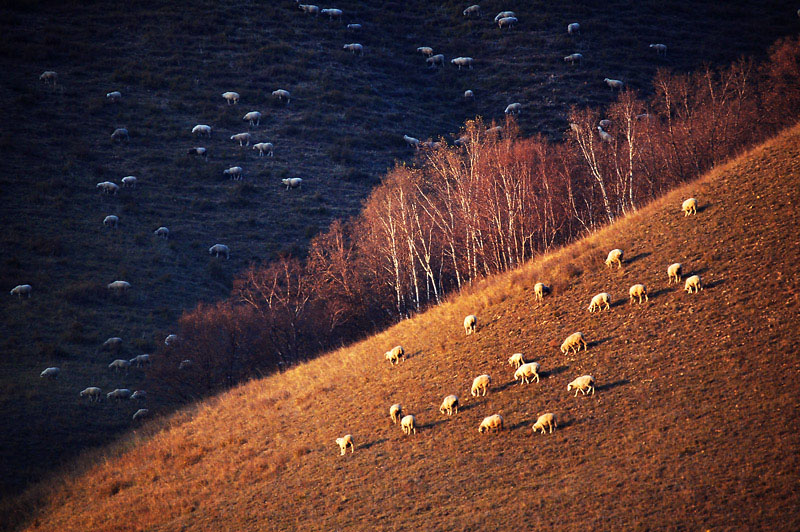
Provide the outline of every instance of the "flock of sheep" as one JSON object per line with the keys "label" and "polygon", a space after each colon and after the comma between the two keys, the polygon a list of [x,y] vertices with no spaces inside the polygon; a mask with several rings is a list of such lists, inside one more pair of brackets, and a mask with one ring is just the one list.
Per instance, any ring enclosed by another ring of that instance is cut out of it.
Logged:
{"label": "flock of sheep", "polygon": [[[523,353],[513,353],[507,363],[515,368],[513,376],[515,382],[524,385],[533,382],[539,383],[541,366],[536,362],[525,362]],[[392,404],[389,409],[389,416],[393,423],[400,423],[404,435],[416,434],[417,420],[413,414],[404,414],[402,404]],[[594,395],[596,383],[592,375],[580,375],[567,384],[567,392],[575,391],[575,397],[580,393],[585,396]],[[581,349],[588,350],[588,344],[580,331],[569,335],[560,346],[560,352],[565,355],[571,352],[576,355]],[[532,432],[552,433],[557,426],[556,415],[550,411],[539,415],[532,427]],[[483,374],[474,378],[470,390],[471,397],[485,397],[492,383],[491,375]],[[504,418],[497,413],[484,417],[478,428],[479,433],[500,431],[504,429]],[[592,298],[588,308],[589,313],[611,308],[611,296],[606,292],[601,292]],[[439,411],[443,415],[451,416],[458,413],[459,397],[453,393],[443,398]],[[629,304],[647,302],[648,298],[645,285],[638,283],[631,286],[629,290]],[[667,269],[668,285],[680,283],[682,275],[682,263],[673,263]],[[405,357],[404,347],[398,345],[383,355],[393,366],[400,363]],[[614,266],[622,267],[624,252],[620,249],[613,249],[608,254],[604,264],[610,268]],[[700,275],[692,275],[685,280],[684,290],[689,294],[697,293],[702,287]],[[355,441],[351,434],[336,439],[341,455],[345,454],[348,447],[354,453]],[[472,314],[465,317],[463,324],[466,335],[476,334],[478,319]],[[537,302],[541,302],[551,290],[543,282],[537,282],[534,286],[534,294]],[[682,208],[685,217],[696,213],[697,201],[694,197],[683,201]]]}

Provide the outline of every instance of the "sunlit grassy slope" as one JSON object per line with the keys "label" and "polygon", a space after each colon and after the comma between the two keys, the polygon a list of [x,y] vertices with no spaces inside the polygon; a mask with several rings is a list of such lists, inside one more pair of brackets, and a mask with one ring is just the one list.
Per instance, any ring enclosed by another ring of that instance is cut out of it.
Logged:
{"label": "sunlit grassy slope", "polygon": [[[800,125],[588,238],[509,273],[486,281],[463,295],[372,338],[273,376],[252,382],[137,431],[86,470],[52,483],[39,505],[30,530],[506,530],[510,529],[605,530],[797,530],[800,526],[798,393],[795,385],[800,375],[795,348],[800,308],[800,209]],[[515,386],[506,358],[517,350],[542,366],[542,381],[536,385]],[[666,267],[677,260],[684,265],[684,275],[701,274],[704,290],[691,296],[667,280]],[[388,407],[397,401],[417,418],[418,434],[406,437],[388,418]],[[567,382],[584,373],[596,377],[596,395],[575,397],[566,391]],[[560,342],[576,329],[585,333],[590,348],[572,356],[559,353]],[[544,412],[555,412],[559,426],[552,435],[531,434],[531,424]],[[614,301],[611,310],[589,315],[586,309],[592,294],[610,291]],[[479,435],[480,419],[495,412],[505,417],[505,432]],[[470,380],[481,372],[493,376],[487,397],[470,398]],[[442,398],[453,392],[461,398],[460,412],[451,418],[437,412]],[[636,282],[649,288],[648,303],[628,305],[627,289]],[[623,248],[626,260],[622,269],[608,269],[602,264],[608,249]],[[394,368],[382,357],[385,350],[400,342],[409,358]],[[333,439],[350,432],[356,441],[355,453],[340,456]],[[543,304],[534,303],[533,284],[540,279],[554,288]],[[680,202],[691,195],[700,201],[697,216],[683,217]],[[470,312],[478,315],[478,333],[465,337],[461,319]]]}

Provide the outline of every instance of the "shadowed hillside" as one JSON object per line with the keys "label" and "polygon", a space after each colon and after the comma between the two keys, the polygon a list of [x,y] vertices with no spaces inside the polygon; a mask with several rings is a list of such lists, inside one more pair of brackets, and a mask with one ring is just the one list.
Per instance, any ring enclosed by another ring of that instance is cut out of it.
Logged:
{"label": "shadowed hillside", "polygon": [[[800,376],[792,348],[800,310],[798,216],[800,169],[800,125],[594,235],[509,274],[489,279],[465,294],[370,339],[270,377],[255,381],[136,431],[101,460],[86,458],[87,469],[43,492],[30,529],[359,530],[366,526],[386,530],[501,530],[516,527],[607,530],[696,529],[796,530],[800,527],[798,401],[793,384]],[[516,386],[506,358],[516,351],[541,364],[542,382]],[[667,282],[666,267],[677,260],[683,264],[683,276],[701,275],[704,290],[692,295]],[[388,406],[397,402],[417,418],[418,434],[406,437],[388,418]],[[566,356],[558,350],[563,338],[579,329],[589,341],[588,350]],[[567,393],[566,384],[583,373],[596,377],[594,396]],[[555,412],[559,426],[552,435],[531,434],[531,425],[543,412]],[[478,434],[479,421],[493,412],[504,416],[507,429],[499,434]],[[603,290],[612,293],[612,309],[593,314],[585,311],[591,296]],[[487,397],[469,397],[471,379],[482,372],[493,376]],[[453,392],[461,398],[460,412],[451,418],[437,412],[442,398]],[[629,306],[626,290],[636,282],[649,287],[649,302]],[[609,269],[602,264],[608,250],[618,247],[625,251],[624,267]],[[346,433],[354,435],[356,451],[340,457],[333,439]],[[402,342],[408,360],[391,367],[382,352]],[[680,211],[681,200],[692,196],[699,199],[698,215],[685,218]],[[469,312],[478,315],[478,333],[465,337],[461,322]],[[538,305],[532,293],[536,280],[552,286],[552,292]]]}

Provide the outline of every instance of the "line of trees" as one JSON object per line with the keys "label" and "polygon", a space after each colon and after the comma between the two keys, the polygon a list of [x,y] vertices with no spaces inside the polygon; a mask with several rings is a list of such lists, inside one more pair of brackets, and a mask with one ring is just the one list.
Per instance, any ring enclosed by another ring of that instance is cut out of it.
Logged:
{"label": "line of trees", "polygon": [[[694,178],[800,117],[800,38],[778,41],[762,65],[743,59],[724,69],[704,68],[693,74],[657,73],[652,97],[643,100],[635,91],[624,90],[607,109],[572,109],[564,142],[553,142],[540,136],[521,138],[513,120],[507,120],[501,132],[479,119],[468,121],[460,135],[464,144],[421,151],[414,165],[398,164],[371,193],[361,213],[351,220],[337,221],[312,241],[305,260],[288,257],[251,268],[239,276],[227,301],[199,306],[181,318],[181,344],[167,351],[155,371],[164,385],[180,396],[231,384],[259,372],[269,372],[357,338],[421,310],[479,278],[513,268],[536,255],[569,242],[640,207],[676,185]],[[176,374],[177,362],[186,358],[194,360],[191,373]],[[597,128],[601,119],[611,120],[606,137],[604,141]]]}

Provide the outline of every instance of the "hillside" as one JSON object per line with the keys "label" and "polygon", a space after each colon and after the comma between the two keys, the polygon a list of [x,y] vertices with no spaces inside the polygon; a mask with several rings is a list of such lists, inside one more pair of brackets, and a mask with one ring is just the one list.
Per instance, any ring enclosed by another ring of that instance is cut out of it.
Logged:
{"label": "hillside", "polygon": [[[286,530],[359,530],[368,527],[385,530],[502,530],[514,527],[611,530],[684,529],[796,530],[800,527],[798,399],[792,384],[800,377],[792,346],[800,315],[800,246],[796,229],[800,216],[800,125],[590,237],[510,273],[488,280],[467,293],[374,337],[273,376],[258,380],[133,432],[105,458],[44,491],[29,530]],[[518,350],[542,365],[542,383],[516,386],[506,358]],[[666,267],[677,260],[684,264],[684,275],[701,274],[704,290],[691,296],[667,282]],[[397,401],[418,419],[418,434],[407,437],[388,419],[388,406]],[[565,384],[581,374],[593,374],[597,383],[595,396],[572,396]],[[563,338],[580,329],[589,341],[589,350],[565,356],[558,349]],[[478,435],[479,420],[493,412],[504,415],[507,430],[499,434]],[[530,426],[542,412],[555,412],[559,426],[552,435],[531,434]],[[468,394],[472,377],[485,372],[494,378],[489,395],[475,399]],[[591,295],[603,291],[613,294],[612,310],[591,314],[585,310]],[[629,306],[626,289],[638,281],[649,286],[649,303]],[[452,392],[461,398],[460,412],[450,419],[437,411],[442,398]],[[403,343],[409,359],[391,368],[381,353],[397,343]],[[602,264],[608,249],[625,249],[625,267],[609,270]],[[346,433],[354,435],[356,451],[340,457],[333,439]],[[700,199],[698,215],[686,218],[679,211],[680,202],[690,195]],[[534,303],[533,284],[540,279],[554,288],[542,304]],[[466,337],[460,322],[469,312],[478,315],[478,333]]]}

